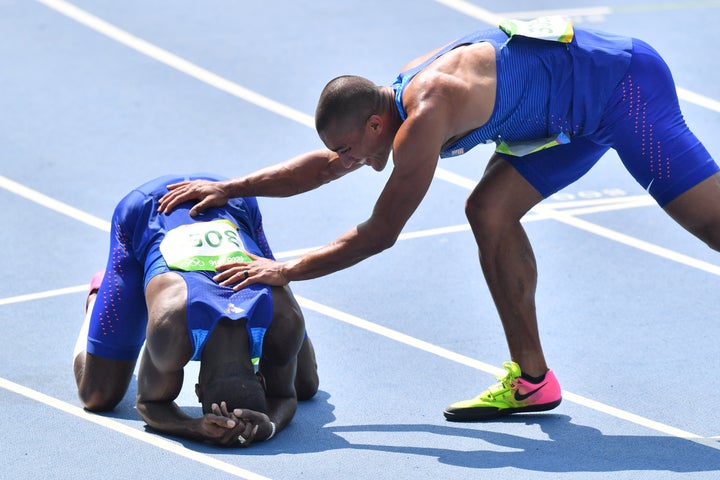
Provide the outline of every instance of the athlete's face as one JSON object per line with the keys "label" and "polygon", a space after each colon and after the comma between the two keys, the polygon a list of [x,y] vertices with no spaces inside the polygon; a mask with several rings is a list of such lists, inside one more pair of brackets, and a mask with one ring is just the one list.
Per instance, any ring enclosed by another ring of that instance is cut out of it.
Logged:
{"label": "athlete's face", "polygon": [[382,133],[382,124],[377,116],[372,116],[362,128],[348,129],[330,128],[320,133],[321,139],[327,148],[337,153],[342,164],[348,169],[367,164],[377,171],[382,171],[387,164],[392,144],[384,140]]}

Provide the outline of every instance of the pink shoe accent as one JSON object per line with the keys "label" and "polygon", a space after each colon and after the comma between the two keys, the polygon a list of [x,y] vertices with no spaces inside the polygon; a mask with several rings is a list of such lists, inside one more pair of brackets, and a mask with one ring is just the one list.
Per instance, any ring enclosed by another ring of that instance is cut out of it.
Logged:
{"label": "pink shoe accent", "polygon": [[518,376],[514,381],[518,387],[515,393],[515,400],[522,404],[523,403],[535,405],[543,405],[553,403],[559,401],[562,395],[560,384],[552,371],[548,370],[545,375],[545,379],[541,382],[537,384],[530,383]]}
{"label": "pink shoe accent", "polygon": [[105,269],[96,272],[91,279],[89,286],[89,290],[88,295],[89,295],[98,290],[102,282],[105,273]]}
{"label": "pink shoe accent", "polygon": [[91,279],[89,286],[89,290],[86,298],[85,309],[86,314],[89,306],[89,298],[91,294],[95,293],[100,289],[101,284],[104,277],[105,271],[104,269],[96,272]]}

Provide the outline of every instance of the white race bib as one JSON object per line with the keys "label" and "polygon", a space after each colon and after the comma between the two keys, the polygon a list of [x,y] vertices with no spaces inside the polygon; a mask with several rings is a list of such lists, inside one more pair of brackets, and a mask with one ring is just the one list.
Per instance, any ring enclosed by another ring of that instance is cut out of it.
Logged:
{"label": "white race bib", "polygon": [[520,36],[564,43],[570,43],[574,35],[574,28],[571,20],[566,17],[560,16],[545,16],[530,21],[510,20],[504,20],[499,26],[509,37]]}
{"label": "white race bib", "polygon": [[563,132],[562,132],[552,137],[528,141],[518,142],[507,142],[503,141],[499,143],[496,149],[497,153],[502,153],[518,157],[520,157],[559,145],[567,144],[571,142],[570,137]]}
{"label": "white race bib", "polygon": [[160,245],[160,251],[169,267],[176,270],[187,271],[215,271],[217,266],[226,263],[251,261],[250,257],[244,253],[245,247],[235,225],[230,221],[222,219],[206,222],[199,222],[180,226],[166,233]]}

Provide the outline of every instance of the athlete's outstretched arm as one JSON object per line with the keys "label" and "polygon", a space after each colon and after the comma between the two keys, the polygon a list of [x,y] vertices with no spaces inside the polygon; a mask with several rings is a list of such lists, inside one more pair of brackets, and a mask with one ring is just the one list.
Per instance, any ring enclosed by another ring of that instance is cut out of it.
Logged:
{"label": "athlete's outstretched arm", "polygon": [[329,150],[316,150],[295,157],[286,161],[231,180],[214,182],[203,180],[198,180],[168,185],[170,192],[161,198],[158,210],[166,214],[181,203],[193,200],[199,201],[189,212],[193,216],[206,208],[224,205],[229,198],[256,196],[263,197],[286,197],[309,191],[336,179],[360,167],[361,165],[344,166],[336,153]]}
{"label": "athlete's outstretched arm", "polygon": [[397,239],[407,221],[423,199],[431,183],[437,164],[441,145],[445,138],[434,123],[423,119],[414,121],[407,120],[397,135],[394,147],[394,168],[368,220],[348,230],[334,241],[293,260],[278,262],[251,255],[253,262],[240,262],[218,266],[215,280],[225,286],[232,286],[237,290],[254,283],[260,283],[279,286],[295,280],[303,280],[320,277],[349,267],[392,246]]}

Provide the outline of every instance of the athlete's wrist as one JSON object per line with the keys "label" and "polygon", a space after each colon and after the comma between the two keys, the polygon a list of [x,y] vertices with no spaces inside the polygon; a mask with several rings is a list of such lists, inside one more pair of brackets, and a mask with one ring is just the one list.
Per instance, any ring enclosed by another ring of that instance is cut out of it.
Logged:
{"label": "athlete's wrist", "polygon": [[277,431],[277,426],[274,422],[270,421],[268,421],[269,427],[268,434],[265,439],[265,441],[267,441],[273,438]]}
{"label": "athlete's wrist", "polygon": [[284,284],[289,284],[291,280],[291,278],[290,265],[286,262],[285,262],[281,264],[279,273],[284,281]]}
{"label": "athlete's wrist", "polygon": [[244,192],[245,188],[244,187],[245,184],[244,177],[239,177],[241,178],[237,178],[219,182],[225,194],[228,198],[237,198],[245,196],[251,196]]}

